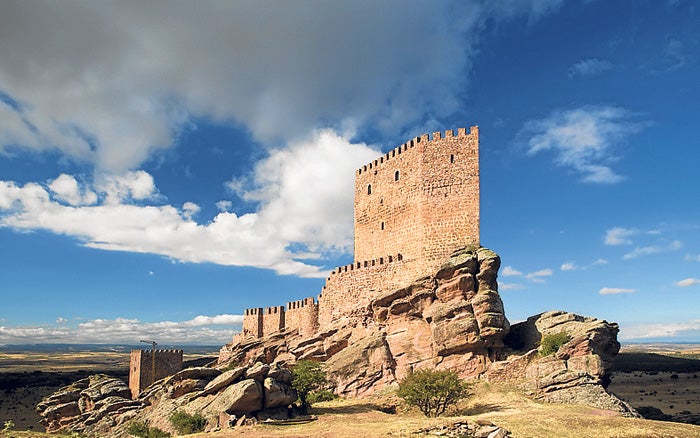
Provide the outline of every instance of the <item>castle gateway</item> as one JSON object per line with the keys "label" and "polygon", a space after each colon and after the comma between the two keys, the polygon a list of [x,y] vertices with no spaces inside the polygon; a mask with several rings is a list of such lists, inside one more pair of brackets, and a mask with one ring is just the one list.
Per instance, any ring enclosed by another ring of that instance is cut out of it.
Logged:
{"label": "castle gateway", "polygon": [[412,139],[358,169],[355,176],[354,211],[354,263],[334,269],[328,278],[317,301],[312,298],[287,303],[287,306],[245,309],[242,333],[233,338],[234,345],[247,338],[258,338],[285,330],[298,330],[301,335],[309,336],[336,319],[356,314],[369,305],[372,297],[383,292],[400,288],[418,278],[434,272],[453,251],[469,245],[479,245],[480,219],[479,135],[477,126],[472,126],[468,133],[465,128],[433,133],[432,138],[427,134]]}

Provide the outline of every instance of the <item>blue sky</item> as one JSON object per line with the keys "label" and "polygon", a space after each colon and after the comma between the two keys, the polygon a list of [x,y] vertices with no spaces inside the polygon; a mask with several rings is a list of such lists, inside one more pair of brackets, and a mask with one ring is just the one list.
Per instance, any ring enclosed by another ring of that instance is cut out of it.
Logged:
{"label": "blue sky", "polygon": [[500,293],[512,322],[554,308],[619,322],[623,341],[700,341],[700,156],[697,132],[700,95],[700,12],[692,1],[584,1],[536,0],[493,2],[147,2],[4,1],[0,3],[0,281],[0,344],[44,342],[135,342],[145,337],[164,343],[224,344],[240,326],[243,308],[277,305],[319,293],[328,270],[352,260],[352,191],[355,168],[420,133],[479,125],[481,138],[481,242],[501,255]]}

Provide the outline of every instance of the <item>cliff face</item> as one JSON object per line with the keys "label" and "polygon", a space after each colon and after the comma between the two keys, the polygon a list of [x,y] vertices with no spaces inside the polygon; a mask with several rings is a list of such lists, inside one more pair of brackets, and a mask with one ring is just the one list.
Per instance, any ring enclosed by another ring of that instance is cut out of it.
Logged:
{"label": "cliff face", "polygon": [[[325,362],[338,394],[348,396],[365,396],[385,387],[396,383],[412,370],[426,367],[456,371],[461,377],[516,382],[542,399],[556,401],[576,400],[582,395],[571,388],[594,388],[603,392],[609,368],[620,346],[616,339],[618,328],[616,324],[559,311],[543,313],[511,327],[506,317],[498,291],[497,278],[500,262],[498,254],[485,248],[457,250],[433,275],[416,280],[411,286],[373,296],[369,303],[336,320],[311,337],[300,336],[297,331],[282,332],[264,338],[239,342],[221,349],[219,363],[251,363],[256,361],[292,363],[303,358]],[[570,339],[555,354],[542,358],[537,350],[541,338],[545,335],[565,332]],[[615,405],[616,410],[627,411],[627,407]]]}

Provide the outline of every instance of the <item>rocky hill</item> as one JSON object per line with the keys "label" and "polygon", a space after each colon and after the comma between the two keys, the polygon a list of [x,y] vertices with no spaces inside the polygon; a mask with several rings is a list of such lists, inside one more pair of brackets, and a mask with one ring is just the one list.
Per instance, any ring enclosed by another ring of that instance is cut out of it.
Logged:
{"label": "rocky hill", "polygon": [[[132,402],[125,393],[103,390],[97,378],[92,377],[46,399],[39,408],[50,430],[110,431],[111,436],[123,432],[126,422],[139,419],[168,431],[167,416],[176,410],[204,413],[209,419],[209,429],[224,428],[248,418],[283,418],[290,414],[287,407],[297,396],[289,386],[291,377],[287,368],[297,360],[308,359],[324,362],[336,393],[342,396],[365,397],[396,383],[413,370],[425,367],[454,370],[463,378],[514,383],[538,399],[554,402],[580,403],[637,416],[633,409],[604,390],[613,360],[620,347],[616,339],[618,328],[616,324],[559,311],[542,313],[510,327],[498,291],[497,276],[500,265],[500,256],[486,248],[457,250],[434,275],[418,279],[407,287],[373,296],[370,303],[335,321],[312,336],[301,336],[296,330],[284,331],[259,339],[250,338],[222,347],[217,368],[190,368],[154,384]],[[560,333],[563,340],[551,354],[543,356],[537,347],[544,337]]]}

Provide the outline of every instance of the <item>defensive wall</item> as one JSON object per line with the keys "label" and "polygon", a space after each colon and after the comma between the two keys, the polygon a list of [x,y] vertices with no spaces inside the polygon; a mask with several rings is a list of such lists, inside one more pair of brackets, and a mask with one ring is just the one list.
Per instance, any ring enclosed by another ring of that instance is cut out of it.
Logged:
{"label": "defensive wall", "polygon": [[155,350],[155,356],[153,350],[132,350],[130,356],[130,365],[129,386],[132,395],[132,399],[136,399],[142,390],[146,388],[156,381],[180,371],[183,366],[183,350]]}
{"label": "defensive wall", "polygon": [[368,305],[374,295],[386,290],[393,290],[407,285],[414,280],[436,271],[453,251],[466,246],[480,244],[480,203],[479,136],[478,127],[472,126],[469,131],[463,128],[419,136],[397,147],[358,169],[355,176],[354,211],[354,262],[331,271],[316,304],[313,298],[287,303],[286,310],[281,306],[266,309],[254,308],[245,311],[242,333],[233,338],[235,343],[246,337],[258,338],[283,330],[296,330],[305,335],[313,334],[337,318],[350,315],[353,311]]}

